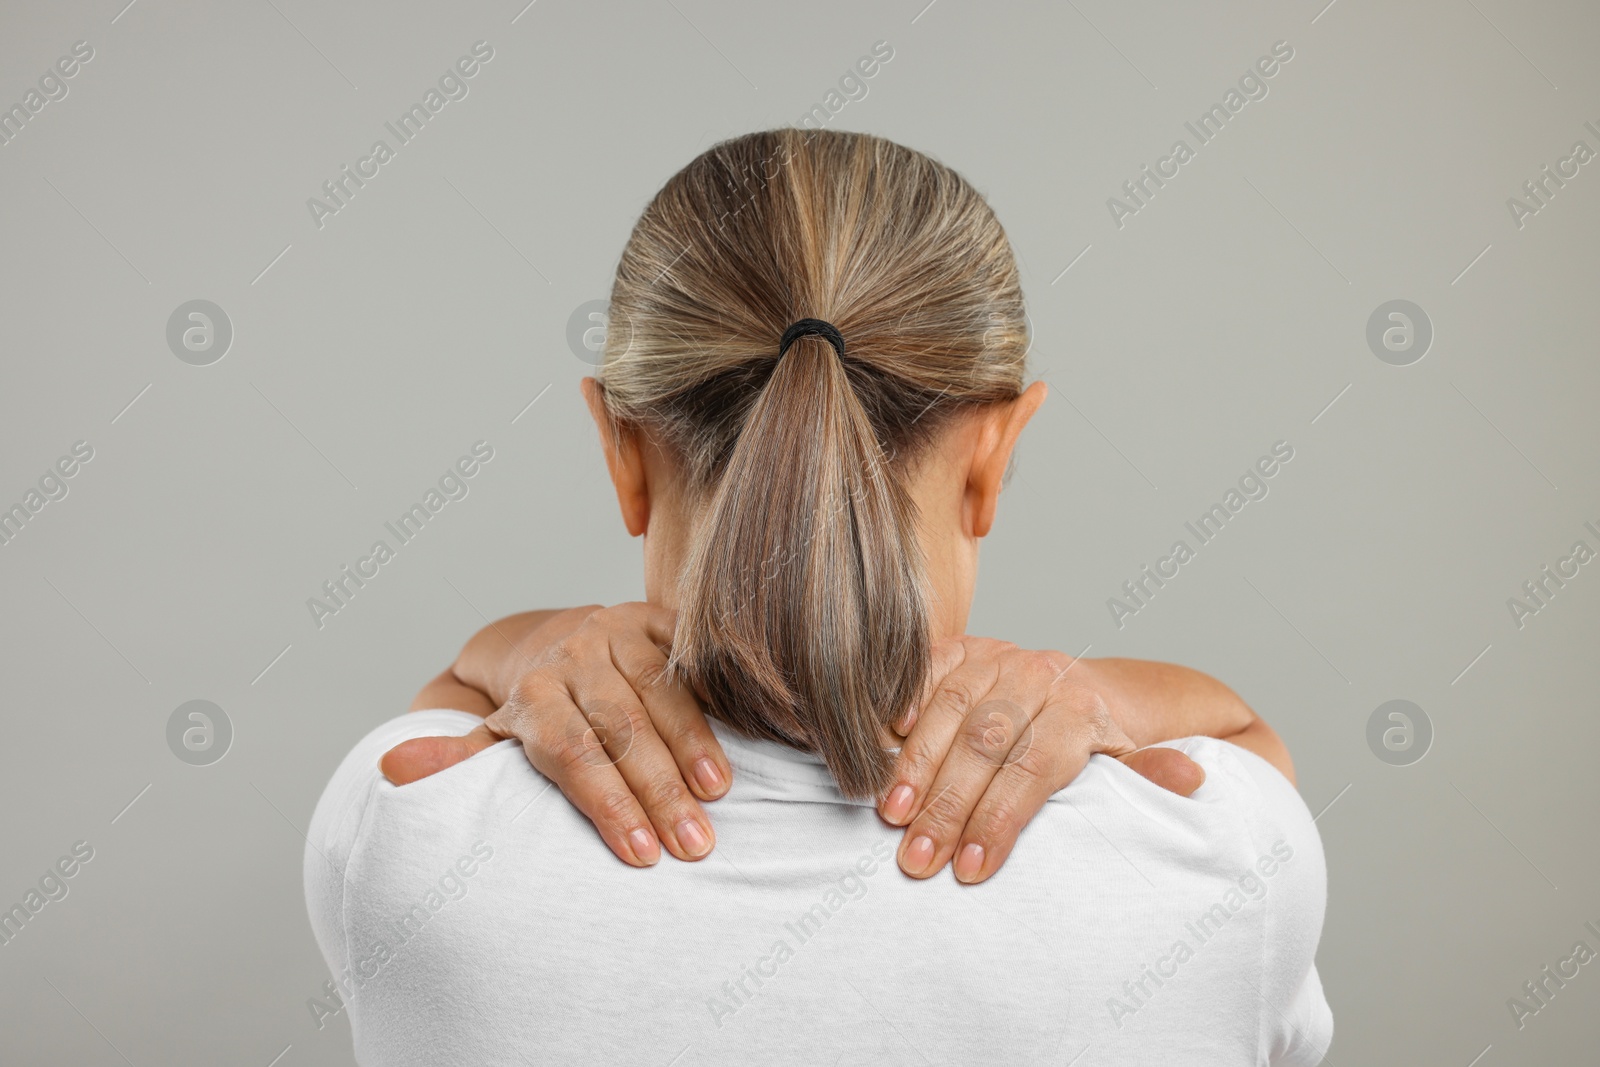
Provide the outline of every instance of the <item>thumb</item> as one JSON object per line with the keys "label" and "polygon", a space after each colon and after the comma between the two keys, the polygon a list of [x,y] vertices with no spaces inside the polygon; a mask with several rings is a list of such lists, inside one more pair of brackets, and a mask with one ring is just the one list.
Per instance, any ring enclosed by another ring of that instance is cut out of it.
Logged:
{"label": "thumb", "polygon": [[1185,754],[1175,749],[1158,746],[1138,750],[1120,758],[1123,763],[1158,786],[1185,797],[1191,796],[1205,780],[1205,772],[1199,765]]}
{"label": "thumb", "polygon": [[385,777],[394,785],[406,785],[446,769],[499,742],[502,738],[484,726],[480,726],[463,736],[438,736],[415,738],[401,743],[385,754],[380,761],[380,768]]}

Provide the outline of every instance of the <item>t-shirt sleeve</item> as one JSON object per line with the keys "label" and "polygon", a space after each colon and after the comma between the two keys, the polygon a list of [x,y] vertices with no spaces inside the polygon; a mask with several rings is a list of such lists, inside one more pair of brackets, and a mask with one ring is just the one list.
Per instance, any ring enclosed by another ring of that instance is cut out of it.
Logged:
{"label": "t-shirt sleeve", "polygon": [[350,963],[346,933],[347,873],[353,849],[361,836],[363,822],[379,789],[396,789],[382,775],[378,762],[388,750],[409,739],[431,736],[464,735],[483,723],[482,718],[465,712],[443,709],[413,712],[382,723],[361,739],[339,765],[318,802],[307,833],[303,865],[303,882],[312,930],[333,975],[337,978]]}
{"label": "t-shirt sleeve", "polygon": [[1267,1063],[1289,1067],[1318,1067],[1332,1042],[1333,1020],[1315,964],[1327,904],[1327,875],[1325,855],[1314,819],[1293,784],[1264,758],[1237,746],[1228,745],[1237,767],[1248,776],[1260,801],[1253,806],[1252,832],[1259,855],[1277,859],[1275,876],[1268,878],[1266,934],[1263,949],[1262,987],[1258,990],[1263,1051]]}
{"label": "t-shirt sleeve", "polygon": [[1251,994],[1259,1008],[1260,1061],[1280,1067],[1318,1067],[1332,1042],[1333,1020],[1315,964],[1327,902],[1326,861],[1316,824],[1294,785],[1268,761],[1241,746],[1209,738],[1187,738],[1162,744],[1186,752],[1208,771],[1203,789],[1211,797],[1225,797],[1236,806],[1255,874],[1266,887],[1260,983]]}

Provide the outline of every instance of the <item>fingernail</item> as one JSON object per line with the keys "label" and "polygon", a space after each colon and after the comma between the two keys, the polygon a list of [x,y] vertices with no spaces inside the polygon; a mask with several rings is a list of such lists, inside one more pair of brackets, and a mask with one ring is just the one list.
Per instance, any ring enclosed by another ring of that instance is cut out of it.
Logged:
{"label": "fingernail", "polygon": [[710,851],[710,840],[698,823],[691,819],[685,819],[677,825],[676,832],[679,843],[690,856],[700,858]]}
{"label": "fingernail", "polygon": [[638,860],[645,865],[654,865],[659,859],[659,849],[654,835],[649,831],[643,828],[637,828],[629,833],[628,838],[634,852]]}
{"label": "fingernail", "polygon": [[702,757],[695,763],[693,768],[696,779],[706,794],[711,795],[718,795],[722,790],[724,783],[722,774],[713,761],[707,757]]}
{"label": "fingernail", "polygon": [[895,725],[895,730],[903,736],[909,733],[917,720],[918,714],[917,709],[913,709],[905,714]]}
{"label": "fingernail", "polygon": [[909,816],[914,793],[910,785],[902,784],[895,787],[888,796],[883,808],[883,817],[892,824],[899,825],[903,824]]}
{"label": "fingernail", "polygon": [[934,853],[934,843],[927,835],[918,835],[911,843],[904,855],[902,866],[906,873],[916,875],[924,873],[932,861]]}
{"label": "fingernail", "polygon": [[969,843],[961,848],[954,867],[957,879],[963,882],[971,882],[977,877],[983,865],[984,849],[981,845],[974,843]]}

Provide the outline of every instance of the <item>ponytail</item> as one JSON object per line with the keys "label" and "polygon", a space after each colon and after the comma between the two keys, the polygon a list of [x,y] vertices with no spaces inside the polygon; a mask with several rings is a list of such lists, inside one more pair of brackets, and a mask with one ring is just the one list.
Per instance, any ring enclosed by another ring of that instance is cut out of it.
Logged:
{"label": "ponytail", "polygon": [[716,715],[741,731],[817,752],[847,796],[877,796],[888,786],[893,762],[878,738],[882,728],[912,706],[928,668],[930,639],[914,504],[882,447],[842,360],[823,338],[808,336],[797,339],[779,361],[753,404],[703,516],[681,582],[672,667],[706,697]]}

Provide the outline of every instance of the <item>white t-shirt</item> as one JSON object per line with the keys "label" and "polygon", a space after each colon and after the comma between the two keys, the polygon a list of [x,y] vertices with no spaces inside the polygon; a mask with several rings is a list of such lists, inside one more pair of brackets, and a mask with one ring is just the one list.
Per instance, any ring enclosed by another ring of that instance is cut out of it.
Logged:
{"label": "white t-shirt", "polygon": [[1261,758],[1229,744],[1199,737],[1172,743],[1206,769],[1206,783],[1189,799],[1164,791],[1114,760],[1099,755],[1028,824],[1007,864],[985,884],[964,887],[947,870],[922,883],[903,876],[893,859],[902,831],[882,823],[870,803],[843,799],[818,758],[714,726],[735,771],[730,794],[708,806],[718,845],[704,861],[634,869],[613,857],[589,823],[509,740],[433,776],[399,788],[383,779],[377,762],[390,747],[412,737],[467,733],[482,720],[459,711],[411,712],[376,728],[343,761],[318,804],[309,831],[304,876],[311,922],[344,1004],[329,995],[314,1015],[348,1010],[357,1060],[366,1067],[468,1065],[922,1064],[1184,1065],[1318,1064],[1332,1037],[1332,1019],[1313,963],[1325,910],[1326,870],[1318,832],[1294,787]]}

